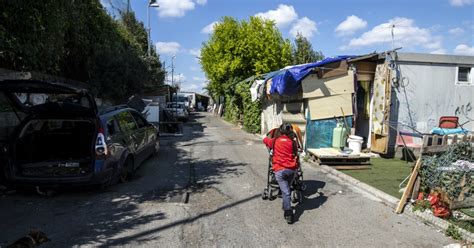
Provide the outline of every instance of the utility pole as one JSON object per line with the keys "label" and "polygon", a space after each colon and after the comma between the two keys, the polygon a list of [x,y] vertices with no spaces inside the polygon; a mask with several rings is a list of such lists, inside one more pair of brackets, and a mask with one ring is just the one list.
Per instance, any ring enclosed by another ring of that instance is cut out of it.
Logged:
{"label": "utility pole", "polygon": [[[172,57],[171,74],[171,84],[174,88],[174,60],[176,56],[177,55],[173,55]],[[175,118],[177,119],[178,102],[178,90],[176,86],[175,88]]]}
{"label": "utility pole", "polygon": [[147,27],[148,35],[148,40],[147,55],[149,59],[151,55],[151,34],[150,17],[150,8],[155,7],[159,7],[159,6],[156,2],[156,0],[149,0],[147,8],[147,17],[148,29]]}
{"label": "utility pole", "polygon": [[392,50],[394,50],[395,49],[394,44],[394,32],[395,24],[392,24],[391,29],[392,44]]}

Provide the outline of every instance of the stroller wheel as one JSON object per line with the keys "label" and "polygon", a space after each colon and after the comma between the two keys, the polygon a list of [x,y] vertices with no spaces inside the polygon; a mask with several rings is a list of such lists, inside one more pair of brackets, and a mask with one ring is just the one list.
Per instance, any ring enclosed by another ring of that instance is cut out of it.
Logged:
{"label": "stroller wheel", "polygon": [[261,196],[262,198],[262,200],[267,200],[268,198],[268,189],[264,189],[264,191],[263,191]]}
{"label": "stroller wheel", "polygon": [[294,190],[291,195],[291,202],[293,203],[297,203],[298,201],[297,194],[296,192],[298,191]]}
{"label": "stroller wheel", "polygon": [[301,191],[305,191],[307,188],[307,187],[305,183],[301,183]]}
{"label": "stroller wheel", "polygon": [[297,196],[298,202],[298,203],[302,203],[304,198],[302,192],[303,191],[297,191],[297,194],[298,198]]}
{"label": "stroller wheel", "polygon": [[291,198],[292,203],[296,204],[297,203],[301,203],[303,201],[303,197],[302,192],[298,190],[294,190],[291,195],[292,197],[291,196],[292,200]]}
{"label": "stroller wheel", "polygon": [[268,199],[271,201],[275,200],[276,197],[273,195],[273,190],[270,188],[268,192]]}

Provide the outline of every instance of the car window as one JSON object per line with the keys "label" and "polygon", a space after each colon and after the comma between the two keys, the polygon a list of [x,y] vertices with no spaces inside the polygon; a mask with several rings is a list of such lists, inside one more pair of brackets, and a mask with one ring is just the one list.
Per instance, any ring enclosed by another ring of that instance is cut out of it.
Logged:
{"label": "car window", "polygon": [[115,120],[116,119],[109,119],[107,122],[107,136],[111,136],[115,134],[119,131],[118,128],[117,124]]}
{"label": "car window", "polygon": [[119,113],[116,117],[119,123],[120,127],[122,131],[131,131],[137,129],[136,123],[131,115],[128,111],[124,111],[124,112]]}
{"label": "car window", "polygon": [[142,128],[148,125],[147,124],[147,123],[141,115],[136,112],[131,112],[132,115],[136,122],[138,126],[138,128]]}

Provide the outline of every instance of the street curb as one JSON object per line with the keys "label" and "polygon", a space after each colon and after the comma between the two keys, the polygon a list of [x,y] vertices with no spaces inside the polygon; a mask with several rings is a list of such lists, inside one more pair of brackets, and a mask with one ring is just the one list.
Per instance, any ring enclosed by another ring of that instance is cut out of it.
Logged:
{"label": "street curb", "polygon": [[[324,172],[332,175],[353,186],[370,194],[374,196],[383,202],[388,206],[395,210],[399,201],[400,200],[367,184],[362,182],[339,171],[326,165],[318,165],[312,162],[303,162],[307,165],[320,168]],[[429,223],[439,229],[443,230],[443,234],[450,224],[449,222],[443,219],[434,216],[428,211],[420,212],[422,211],[413,211],[411,205],[407,204],[404,211],[409,216],[417,218]],[[463,239],[470,242],[474,242],[474,234],[464,229],[457,227],[457,228]]]}

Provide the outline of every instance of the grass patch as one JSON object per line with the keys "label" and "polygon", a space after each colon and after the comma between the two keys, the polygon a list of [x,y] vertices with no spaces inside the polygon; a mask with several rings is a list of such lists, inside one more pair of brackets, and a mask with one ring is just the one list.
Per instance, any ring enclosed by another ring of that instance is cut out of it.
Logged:
{"label": "grass patch", "polygon": [[398,159],[371,158],[371,169],[367,170],[346,170],[340,171],[378,189],[395,197],[400,198],[402,194],[399,191],[399,184],[411,173],[412,169],[413,163],[406,164],[408,162]]}

